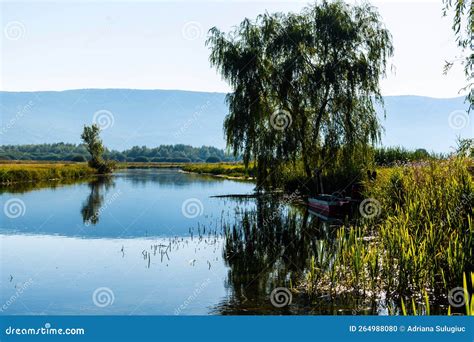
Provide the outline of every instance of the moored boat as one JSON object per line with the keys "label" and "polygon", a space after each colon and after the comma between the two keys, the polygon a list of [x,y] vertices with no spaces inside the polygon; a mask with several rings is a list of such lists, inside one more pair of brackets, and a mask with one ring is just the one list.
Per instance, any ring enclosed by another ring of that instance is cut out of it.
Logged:
{"label": "moored boat", "polygon": [[350,199],[342,198],[332,195],[326,195],[324,194],[309,198],[308,199],[308,204],[312,209],[317,211],[328,217],[339,217],[343,216],[349,212],[350,206]]}

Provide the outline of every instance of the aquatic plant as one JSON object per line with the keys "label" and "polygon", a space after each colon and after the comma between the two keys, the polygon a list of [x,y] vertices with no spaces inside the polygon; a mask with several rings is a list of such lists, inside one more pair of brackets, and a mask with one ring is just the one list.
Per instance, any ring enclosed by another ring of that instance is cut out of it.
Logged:
{"label": "aquatic plant", "polygon": [[[452,158],[445,161],[429,162],[427,164],[396,167],[382,170],[376,180],[367,181],[365,195],[378,203],[380,215],[374,219],[361,218],[352,226],[339,228],[336,240],[322,245],[323,250],[316,250],[308,268],[303,286],[310,292],[320,291],[324,292],[329,288],[342,292],[370,293],[375,296],[410,297],[414,302],[418,300],[427,302],[428,291],[433,301],[442,301],[450,289],[454,288],[463,281],[463,273],[473,269],[474,252],[473,243],[474,221],[473,223],[474,185],[472,170],[472,160],[464,158]],[[331,263],[323,262],[320,255],[331,254]],[[420,312],[412,302],[413,315]],[[427,313],[430,309],[426,309],[422,312]]]}

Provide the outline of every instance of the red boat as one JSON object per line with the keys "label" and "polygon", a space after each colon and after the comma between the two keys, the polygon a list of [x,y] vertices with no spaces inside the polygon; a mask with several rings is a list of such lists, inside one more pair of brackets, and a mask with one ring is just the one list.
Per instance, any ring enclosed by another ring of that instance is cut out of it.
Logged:
{"label": "red boat", "polygon": [[337,197],[333,195],[319,195],[312,198],[308,198],[308,205],[313,209],[327,217],[340,217],[345,215],[349,213],[350,205],[350,199],[343,198]]}

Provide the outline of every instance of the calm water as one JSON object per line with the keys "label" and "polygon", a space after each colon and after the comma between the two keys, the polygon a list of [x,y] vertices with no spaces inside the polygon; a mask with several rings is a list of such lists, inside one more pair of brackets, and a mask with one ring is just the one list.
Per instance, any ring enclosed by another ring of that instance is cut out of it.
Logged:
{"label": "calm water", "polygon": [[275,287],[286,287],[302,273],[318,239],[327,238],[331,233],[329,227],[302,210],[284,205],[271,198],[237,200],[212,196],[234,194],[252,194],[254,184],[186,174],[173,170],[123,170],[108,179],[96,179],[86,182],[20,192],[4,188],[1,196],[3,211],[0,231],[1,243],[1,314],[130,314],[134,315],[247,314],[349,314],[355,309],[364,313],[380,313],[374,305],[362,305],[352,300],[330,301],[325,297],[309,299],[294,294],[292,304],[277,309],[268,298]]}

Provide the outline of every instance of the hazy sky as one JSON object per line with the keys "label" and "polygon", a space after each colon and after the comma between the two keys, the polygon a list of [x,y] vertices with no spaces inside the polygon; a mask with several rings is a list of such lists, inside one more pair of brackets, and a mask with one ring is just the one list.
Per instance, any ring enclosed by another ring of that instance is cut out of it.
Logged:
{"label": "hazy sky", "polygon": [[[228,86],[210,66],[208,60],[209,51],[204,45],[208,28],[215,26],[226,31],[246,17],[252,18],[265,11],[298,11],[308,3],[299,1],[284,2],[280,1],[216,1],[212,2],[190,1],[171,2],[155,1],[119,1],[48,2],[36,1],[21,2],[1,1],[0,25],[2,29],[0,85],[2,90],[21,91],[93,88],[177,89],[211,91],[229,91]],[[444,61],[459,54],[450,27],[450,18],[442,18],[442,1],[374,1],[393,36],[395,55],[391,62],[395,70],[382,83],[383,95],[411,94],[438,97],[449,97],[458,96],[458,92],[465,82],[461,68],[453,69],[448,76],[442,74]]]}

